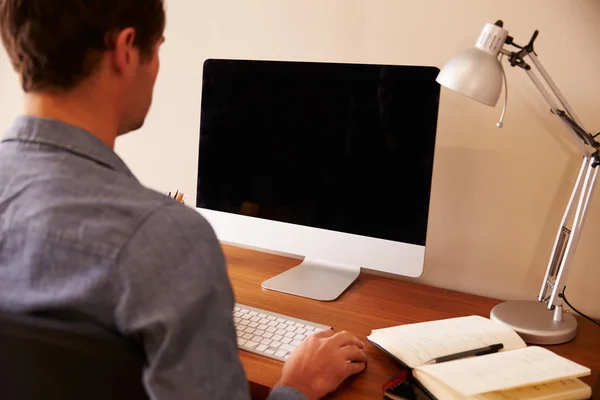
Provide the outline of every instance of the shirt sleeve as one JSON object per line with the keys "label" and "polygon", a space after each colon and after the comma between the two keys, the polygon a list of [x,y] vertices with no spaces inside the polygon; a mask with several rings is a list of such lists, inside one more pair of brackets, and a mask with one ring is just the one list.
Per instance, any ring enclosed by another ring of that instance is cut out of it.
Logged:
{"label": "shirt sleeve", "polygon": [[306,396],[300,392],[292,388],[282,386],[274,389],[270,394],[267,400],[307,400]]}
{"label": "shirt sleeve", "polygon": [[[227,273],[224,255],[214,232],[206,220],[194,210],[178,203],[162,206],[143,221],[121,252],[114,270],[118,302],[115,310],[117,325],[121,332],[138,338],[142,344],[148,361],[144,373],[144,384],[152,400],[212,399],[249,400],[250,396],[247,379],[238,355],[237,341],[233,319],[234,296]],[[307,400],[304,395],[292,388],[278,386],[270,394],[267,400]]]}
{"label": "shirt sleeve", "polygon": [[142,223],[121,252],[115,267],[118,303],[115,310],[117,326],[125,334],[134,336],[142,342],[147,359],[147,366],[144,372],[144,384],[151,400],[214,399],[250,399],[249,389],[243,368],[239,359],[233,318],[234,296],[228,277],[223,253],[215,235],[208,223],[196,212],[181,204],[170,204],[155,211]]}

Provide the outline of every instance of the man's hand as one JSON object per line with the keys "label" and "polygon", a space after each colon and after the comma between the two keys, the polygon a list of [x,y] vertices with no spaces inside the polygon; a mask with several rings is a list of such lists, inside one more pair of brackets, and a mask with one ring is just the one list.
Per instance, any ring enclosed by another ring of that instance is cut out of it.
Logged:
{"label": "man's hand", "polygon": [[335,390],[340,384],[350,376],[363,371],[366,367],[367,357],[363,350],[364,344],[355,336],[348,332],[334,333],[331,329],[308,336],[292,353],[284,366],[279,385],[291,387],[303,393],[310,400],[316,400]]}

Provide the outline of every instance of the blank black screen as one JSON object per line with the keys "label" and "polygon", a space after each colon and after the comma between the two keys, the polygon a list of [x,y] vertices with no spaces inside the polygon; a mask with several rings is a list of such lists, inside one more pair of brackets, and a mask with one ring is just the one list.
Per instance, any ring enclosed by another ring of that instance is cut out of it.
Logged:
{"label": "blank black screen", "polygon": [[419,245],[424,245],[426,237],[440,89],[435,80],[439,70],[435,67],[209,59],[204,63],[203,76],[197,196],[197,207]]}

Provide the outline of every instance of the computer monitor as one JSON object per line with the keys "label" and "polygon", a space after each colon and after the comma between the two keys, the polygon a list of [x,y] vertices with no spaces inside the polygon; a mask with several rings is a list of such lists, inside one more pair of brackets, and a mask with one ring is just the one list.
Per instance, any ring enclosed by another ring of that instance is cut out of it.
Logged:
{"label": "computer monitor", "polygon": [[412,277],[418,277],[423,270],[429,211],[440,89],[435,80],[439,70],[429,66],[374,65],[322,62],[210,59],[204,62],[203,72],[196,208],[209,221],[222,243],[305,257],[299,266],[262,283],[264,288],[324,301],[334,300],[358,277],[361,268]]}

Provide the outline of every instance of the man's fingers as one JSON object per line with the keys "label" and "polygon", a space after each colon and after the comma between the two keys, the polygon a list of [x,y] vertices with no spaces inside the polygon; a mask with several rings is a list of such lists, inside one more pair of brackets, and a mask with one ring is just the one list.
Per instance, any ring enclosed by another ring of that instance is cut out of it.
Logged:
{"label": "man's fingers", "polygon": [[340,347],[349,346],[353,345],[361,349],[364,348],[364,343],[361,341],[354,335],[346,331],[344,331],[335,334],[331,339],[335,344],[335,345]]}
{"label": "man's fingers", "polygon": [[366,363],[362,362],[351,362],[347,363],[347,375],[348,377],[352,375],[357,374],[365,370],[366,366]]}
{"label": "man's fingers", "polygon": [[366,363],[367,361],[367,356],[363,350],[355,346],[346,346],[341,349],[347,361],[356,362],[362,362]]}
{"label": "man's fingers", "polygon": [[312,336],[320,338],[325,338],[333,336],[336,333],[332,330],[334,329],[328,329],[316,333],[312,335]]}

